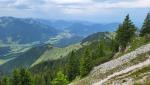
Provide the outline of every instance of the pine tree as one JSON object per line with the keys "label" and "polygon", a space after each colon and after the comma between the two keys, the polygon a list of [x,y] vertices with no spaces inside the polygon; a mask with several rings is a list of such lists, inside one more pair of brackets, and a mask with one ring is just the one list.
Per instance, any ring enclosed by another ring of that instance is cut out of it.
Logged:
{"label": "pine tree", "polygon": [[44,76],[45,85],[48,85],[48,77],[49,76],[45,75]]}
{"label": "pine tree", "polygon": [[99,44],[98,49],[98,57],[102,57],[105,56],[104,47],[104,42],[102,40]]}
{"label": "pine tree", "polygon": [[69,63],[68,61],[67,71],[69,80],[71,80],[75,79],[75,78],[79,73],[78,65],[79,65],[77,58],[76,59],[75,53],[76,52],[72,51],[69,57]]}
{"label": "pine tree", "polygon": [[20,80],[21,78],[20,82],[21,80],[21,85],[33,85],[33,83],[30,72],[29,71],[25,69],[21,69],[20,72]]}
{"label": "pine tree", "polygon": [[17,68],[15,71],[14,69],[12,81],[12,85],[20,85],[20,77],[19,70]]}
{"label": "pine tree", "polygon": [[39,74],[35,74],[37,75],[34,75],[34,84],[32,85],[46,85],[45,81],[44,80],[43,75]]}
{"label": "pine tree", "polygon": [[2,85],[2,80],[0,78],[0,85]]}
{"label": "pine tree", "polygon": [[111,49],[112,53],[116,53],[117,52],[119,48],[118,49],[119,46],[117,40],[113,37],[112,36],[111,45]]}
{"label": "pine tree", "polygon": [[0,78],[0,85],[2,85],[2,80]]}
{"label": "pine tree", "polygon": [[141,30],[140,34],[141,36],[145,36],[146,34],[150,34],[150,11],[147,15],[146,20],[145,18],[144,23]]}
{"label": "pine tree", "polygon": [[86,50],[83,57],[81,58],[80,63],[80,75],[83,77],[87,75],[90,71],[92,68],[92,63],[91,65],[92,57],[90,53],[89,49],[86,49]]}
{"label": "pine tree", "polygon": [[69,81],[68,83],[67,76],[65,76],[61,71],[57,73],[56,78],[55,77],[52,81],[52,85],[68,85]]}
{"label": "pine tree", "polygon": [[127,15],[122,25],[119,25],[119,27],[117,31],[116,39],[121,49],[121,51],[124,51],[127,46],[131,41],[131,40],[133,37],[134,36],[135,36],[136,29],[131,20],[130,19],[129,15]]}
{"label": "pine tree", "polygon": [[2,81],[1,82],[2,85],[9,85],[9,81],[8,77],[3,77]]}

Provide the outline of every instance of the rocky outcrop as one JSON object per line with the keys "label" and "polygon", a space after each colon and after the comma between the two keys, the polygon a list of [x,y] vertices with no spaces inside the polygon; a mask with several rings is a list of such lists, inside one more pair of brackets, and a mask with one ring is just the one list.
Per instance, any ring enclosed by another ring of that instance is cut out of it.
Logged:
{"label": "rocky outcrop", "polygon": [[[101,85],[110,79],[116,76],[118,76],[122,74],[127,73],[131,71],[135,70],[139,68],[143,68],[142,67],[150,65],[150,59],[149,59],[145,61],[136,65],[130,67],[123,70],[119,72],[113,73],[115,74],[110,75],[106,78],[102,80],[100,80],[99,82],[92,84],[95,85]],[[118,84],[113,84],[116,85]],[[131,81],[131,83],[132,83],[132,82]],[[129,85],[129,84],[128,83],[128,85]]]}
{"label": "rocky outcrop", "polygon": [[131,60],[136,58],[137,56],[138,58],[138,55],[145,53],[150,51],[150,44],[146,44],[148,45],[145,45],[137,49],[136,50],[122,56],[118,58],[105,63],[98,66],[94,68],[94,69],[91,73],[92,75],[96,75],[97,72],[104,73],[105,73],[105,72],[117,67],[118,66],[123,65],[123,64],[128,62],[131,61]]}

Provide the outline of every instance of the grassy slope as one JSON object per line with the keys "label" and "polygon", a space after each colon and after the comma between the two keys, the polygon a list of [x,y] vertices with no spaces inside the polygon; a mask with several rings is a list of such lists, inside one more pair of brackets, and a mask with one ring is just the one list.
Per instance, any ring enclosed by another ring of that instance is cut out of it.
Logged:
{"label": "grassy slope", "polygon": [[0,49],[6,48],[11,49],[9,51],[1,50],[0,52],[5,51],[3,52],[6,52],[1,55],[0,56],[0,66],[5,63],[7,63],[7,62],[16,58],[16,56],[20,55],[20,54],[25,52],[32,48],[32,45],[14,45],[16,44],[12,45],[4,45],[4,44],[0,46]]}
{"label": "grassy slope", "polygon": [[90,42],[97,41],[101,39],[105,39],[103,38],[107,39],[111,39],[115,34],[116,33],[104,32],[98,32],[96,33],[95,33],[91,35],[90,35],[82,40],[81,42],[83,43]]}
{"label": "grassy slope", "polygon": [[14,58],[4,59],[0,59],[0,65],[2,65],[10,61],[11,60],[15,59],[15,56]]}
{"label": "grassy slope", "polygon": [[44,45],[36,46],[32,48],[25,51],[23,48],[24,51],[20,50],[19,53],[14,52],[0,57],[0,68],[1,68],[0,70],[7,73],[8,71],[8,73],[12,71],[14,69],[22,66],[24,67],[28,67],[33,66],[41,62],[49,60],[55,60],[65,56],[71,52],[73,50],[78,49],[82,46],[79,44],[75,44],[64,48],[59,48],[53,47],[50,45]]}
{"label": "grassy slope", "polygon": [[[4,60],[2,63],[4,64],[0,65],[1,70],[0,68],[0,70],[7,73],[7,72],[11,72],[13,69],[23,66],[24,67],[28,67],[40,57],[40,55],[41,55],[47,50],[48,46],[46,45],[40,45],[42,46],[37,46],[30,49],[24,52],[21,52],[16,55],[13,56],[15,57],[12,57],[13,55],[10,57],[15,58],[4,63]],[[2,60],[11,59],[9,57],[11,56],[6,56],[2,58],[4,59]]]}
{"label": "grassy slope", "polygon": [[0,65],[4,63],[5,63],[6,60],[0,59]]}
{"label": "grassy slope", "polygon": [[33,66],[41,62],[49,60],[55,60],[68,55],[71,51],[76,49],[76,50],[82,47],[81,46],[78,42],[78,44],[71,45],[67,47],[63,48],[58,48],[54,47],[53,49],[49,49],[44,52],[43,55],[42,55],[30,66]]}

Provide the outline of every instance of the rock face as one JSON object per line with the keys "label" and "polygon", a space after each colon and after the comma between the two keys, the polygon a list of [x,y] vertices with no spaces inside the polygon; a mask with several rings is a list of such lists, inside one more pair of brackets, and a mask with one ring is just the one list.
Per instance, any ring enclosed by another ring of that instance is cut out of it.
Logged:
{"label": "rock face", "polygon": [[[150,65],[150,59],[149,59],[145,61],[136,65],[130,67],[123,70],[119,72],[117,72],[113,74],[102,80],[98,82],[93,84],[94,85],[101,85],[110,79],[116,76],[118,76],[122,74],[127,73],[136,69],[146,66]],[[134,85],[132,84],[126,84],[129,85]],[[129,83],[133,83],[131,82],[126,82]],[[118,84],[113,84],[116,85]]]}
{"label": "rock face", "polygon": [[105,63],[100,65],[100,66],[95,67],[93,71],[91,73],[92,75],[96,75],[97,72],[104,73],[107,71],[117,67],[118,66],[123,65],[123,64],[128,62],[131,61],[131,60],[136,58],[137,56],[138,58],[138,55],[145,53],[150,51],[150,44],[146,44],[148,45],[145,45],[137,49],[136,50],[129,53],[125,55],[123,55],[123,56],[118,58]]}

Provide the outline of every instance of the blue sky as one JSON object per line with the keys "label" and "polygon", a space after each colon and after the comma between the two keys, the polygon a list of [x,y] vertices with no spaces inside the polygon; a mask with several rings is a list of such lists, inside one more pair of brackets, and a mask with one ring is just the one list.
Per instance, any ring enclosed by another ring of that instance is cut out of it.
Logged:
{"label": "blue sky", "polygon": [[0,0],[0,16],[6,16],[25,17],[41,18],[46,19],[55,19],[74,20],[79,20],[97,22],[103,23],[116,22],[121,22],[126,14],[130,14],[132,18],[132,20],[136,23],[142,23],[148,11],[150,11],[150,0]]}

